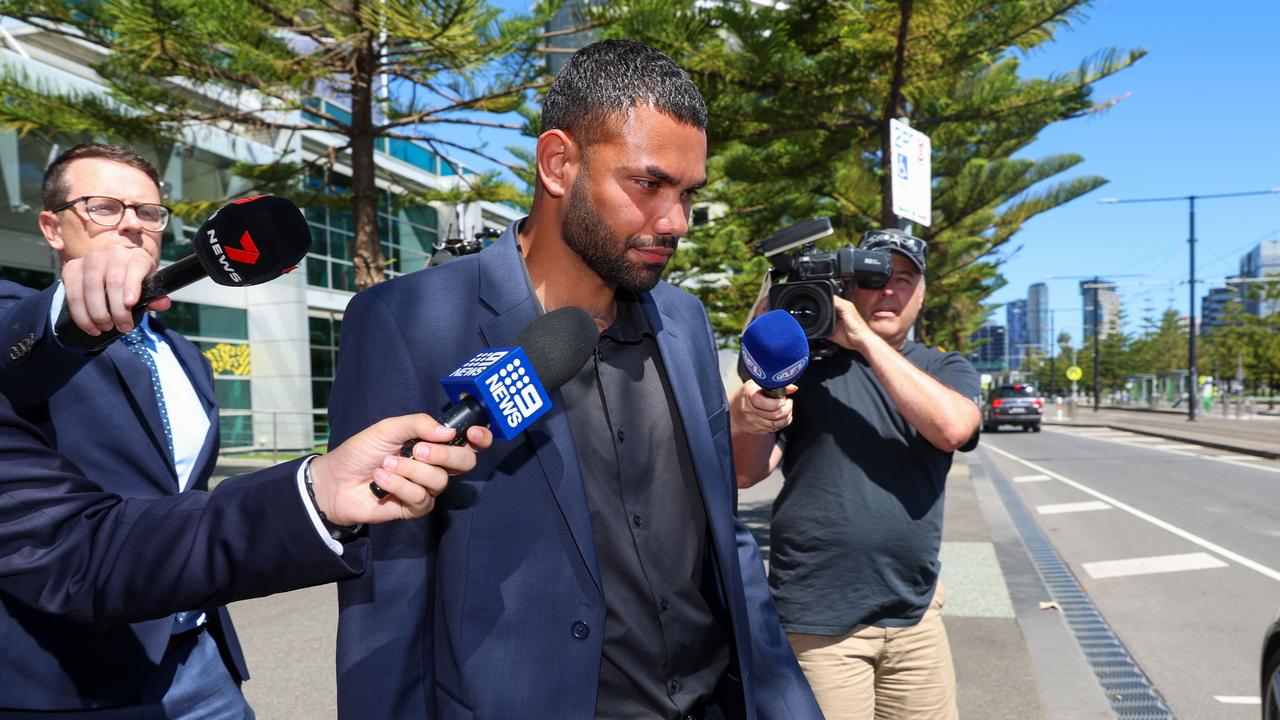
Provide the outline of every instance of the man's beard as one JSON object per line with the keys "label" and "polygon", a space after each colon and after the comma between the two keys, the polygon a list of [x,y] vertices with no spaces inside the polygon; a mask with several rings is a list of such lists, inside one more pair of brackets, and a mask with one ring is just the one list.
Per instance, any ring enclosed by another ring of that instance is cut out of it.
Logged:
{"label": "man's beard", "polygon": [[586,193],[585,172],[578,176],[570,190],[562,230],[564,240],[601,279],[636,293],[651,290],[658,282],[664,265],[645,263],[634,263],[628,260],[627,253],[630,248],[659,247],[676,249],[679,237],[669,235],[646,238],[635,234],[623,241],[616,236],[607,222],[593,207]]}

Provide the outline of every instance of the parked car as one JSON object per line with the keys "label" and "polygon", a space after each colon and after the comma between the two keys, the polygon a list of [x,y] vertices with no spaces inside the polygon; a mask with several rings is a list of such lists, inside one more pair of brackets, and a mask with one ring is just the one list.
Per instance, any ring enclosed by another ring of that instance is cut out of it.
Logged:
{"label": "parked car", "polygon": [[1034,386],[1023,384],[1010,384],[1000,386],[990,393],[983,411],[983,432],[994,432],[1000,425],[1010,425],[1021,426],[1024,431],[1039,432],[1043,416],[1044,402],[1037,394]]}
{"label": "parked car", "polygon": [[1261,697],[1263,709],[1262,717],[1266,720],[1280,720],[1280,619],[1277,619],[1268,629],[1265,637],[1261,663]]}

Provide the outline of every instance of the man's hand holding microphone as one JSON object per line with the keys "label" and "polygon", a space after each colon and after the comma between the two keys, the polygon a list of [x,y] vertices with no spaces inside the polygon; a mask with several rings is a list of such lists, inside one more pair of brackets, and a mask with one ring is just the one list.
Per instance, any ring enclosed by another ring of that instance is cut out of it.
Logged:
{"label": "man's hand holding microphone", "polygon": [[[793,401],[789,396],[798,390],[793,383],[807,369],[809,362],[809,346],[804,331],[794,317],[784,310],[774,310],[761,315],[751,322],[742,336],[741,364],[748,376],[741,387],[730,394],[729,403],[734,439],[735,460],[740,468],[767,464],[771,471],[781,454],[775,452],[773,434],[791,424],[793,411]],[[739,473],[738,482],[740,487],[747,487],[761,479]]]}

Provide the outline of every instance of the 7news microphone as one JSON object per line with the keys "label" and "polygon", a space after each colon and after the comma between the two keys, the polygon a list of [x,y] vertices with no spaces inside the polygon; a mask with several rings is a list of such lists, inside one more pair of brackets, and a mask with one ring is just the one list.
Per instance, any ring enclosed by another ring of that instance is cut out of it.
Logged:
{"label": "7news microphone", "polygon": [[[478,352],[440,381],[452,403],[436,420],[457,432],[450,445],[465,444],[467,428],[478,425],[490,427],[495,436],[503,440],[512,440],[544,415],[552,406],[549,394],[571,380],[591,357],[599,336],[595,321],[583,309],[568,306],[547,313],[534,320],[518,334],[515,347],[491,348]],[[402,445],[401,456],[410,457],[417,440],[410,440]],[[380,498],[386,497],[386,492],[372,481],[369,489]]]}
{"label": "7news microphone", "polygon": [[[148,303],[206,277],[221,285],[240,287],[265,283],[294,269],[310,249],[311,241],[309,227],[299,208],[289,200],[278,196],[260,195],[236,200],[222,207],[206,220],[193,239],[194,253],[158,270],[143,281],[140,299],[133,311],[134,324],[140,321]],[[64,302],[56,324],[56,333],[60,341],[91,351],[101,350],[122,334],[113,329],[96,336],[89,335],[76,326]]]}
{"label": "7news microphone", "polygon": [[760,315],[748,325],[741,339],[741,359],[748,374],[763,390],[764,394],[776,398],[785,397],[785,388],[806,370],[810,360],[809,344],[803,329],[793,316],[785,310],[777,309]]}

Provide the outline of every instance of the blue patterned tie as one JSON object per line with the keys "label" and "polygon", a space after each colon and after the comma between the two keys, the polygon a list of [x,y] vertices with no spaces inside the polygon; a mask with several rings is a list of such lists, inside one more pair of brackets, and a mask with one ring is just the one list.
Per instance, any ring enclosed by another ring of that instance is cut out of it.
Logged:
{"label": "blue patterned tie", "polygon": [[172,432],[164,395],[157,366],[153,357],[147,346],[147,339],[140,325],[128,333],[122,336],[122,340],[129,349],[139,358],[149,371],[151,379],[153,392],[159,408],[163,428],[168,446],[169,458],[174,460],[174,449]]}
{"label": "blue patterned tie", "polygon": [[[141,327],[140,325],[129,333],[122,336],[122,341],[142,362],[147,368],[151,377],[152,387],[160,412],[163,427],[168,445],[169,457],[174,458],[172,431],[158,369],[153,356],[147,347],[148,341]],[[174,615],[174,625],[171,632],[175,634],[193,629],[199,625],[204,613],[204,611],[180,611]]]}

